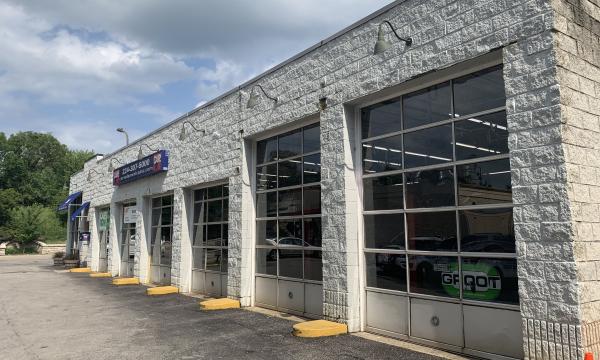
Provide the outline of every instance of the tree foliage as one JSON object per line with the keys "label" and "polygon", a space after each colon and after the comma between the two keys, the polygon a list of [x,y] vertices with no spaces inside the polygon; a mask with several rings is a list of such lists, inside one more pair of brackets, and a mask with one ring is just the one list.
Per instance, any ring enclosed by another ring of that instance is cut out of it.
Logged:
{"label": "tree foliage", "polygon": [[[0,238],[10,238],[27,243],[33,236],[37,239],[63,237],[66,218],[55,213],[56,207],[68,194],[69,180],[71,175],[83,168],[84,162],[92,156],[94,152],[86,151],[76,151],[70,150],[50,134],[31,132],[19,132],[6,137],[4,133],[0,133]],[[28,225],[25,220],[36,222]]]}

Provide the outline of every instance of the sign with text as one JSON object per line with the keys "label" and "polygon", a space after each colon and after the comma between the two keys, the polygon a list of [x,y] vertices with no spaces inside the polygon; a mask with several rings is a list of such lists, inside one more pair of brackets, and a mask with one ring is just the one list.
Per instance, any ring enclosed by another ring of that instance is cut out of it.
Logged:
{"label": "sign with text", "polygon": [[160,150],[154,153],[134,162],[129,163],[114,170],[113,173],[113,185],[117,186],[131,182],[141,178],[168,171],[168,152],[165,150]]}
{"label": "sign with text", "polygon": [[124,223],[136,223],[137,217],[137,207],[135,206],[130,206],[128,207],[124,207],[123,210],[123,219]]}
{"label": "sign with text", "polygon": [[107,231],[109,228],[110,218],[110,214],[108,209],[106,210],[101,210],[99,213],[99,230],[103,231]]}

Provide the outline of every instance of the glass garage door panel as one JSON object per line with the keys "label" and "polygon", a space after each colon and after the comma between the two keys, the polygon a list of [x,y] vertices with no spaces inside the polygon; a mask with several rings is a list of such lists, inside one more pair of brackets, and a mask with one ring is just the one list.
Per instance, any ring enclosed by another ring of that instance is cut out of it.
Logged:
{"label": "glass garage door panel", "polygon": [[511,176],[502,66],[495,66],[362,109],[361,126],[364,260],[367,304],[367,326],[372,329],[478,352],[519,357],[521,342],[508,335],[502,338],[506,348],[485,341],[485,336],[494,338],[496,331],[483,328],[482,318],[489,324],[500,324],[504,332],[521,335],[513,214]]}
{"label": "glass garage door panel", "polygon": [[322,276],[321,185],[320,130],[318,124],[311,125],[257,142],[256,173],[256,236],[255,269],[256,273],[255,302],[260,305],[292,312],[320,316],[322,312]]}
{"label": "glass garage door panel", "polygon": [[227,292],[228,234],[229,189],[227,184],[221,184],[210,187],[194,190],[193,197],[194,205],[192,243],[192,291],[219,297],[226,296]]}
{"label": "glass garage door panel", "polygon": [[171,285],[171,270],[173,223],[173,204],[174,202],[173,195],[158,197],[151,199],[152,208],[151,215],[151,242],[150,246],[151,282],[163,285]]}
{"label": "glass garage door panel", "polygon": [[124,203],[122,206],[122,217],[121,221],[120,244],[121,266],[119,275],[125,277],[134,276],[135,251],[136,235],[136,222],[125,222],[128,221],[133,221],[125,216],[125,212],[126,208],[135,207],[137,203]]}

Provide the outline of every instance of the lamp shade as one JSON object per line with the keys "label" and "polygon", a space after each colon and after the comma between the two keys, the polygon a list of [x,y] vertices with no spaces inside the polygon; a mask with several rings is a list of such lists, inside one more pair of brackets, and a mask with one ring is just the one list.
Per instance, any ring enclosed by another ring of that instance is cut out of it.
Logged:
{"label": "lamp shade", "polygon": [[179,140],[182,141],[186,138],[186,135],[185,124],[182,124],[181,132],[180,132],[179,136]]}
{"label": "lamp shade", "polygon": [[247,108],[253,109],[257,104],[258,102],[258,97],[255,92],[252,92],[247,103]]}
{"label": "lamp shade", "polygon": [[380,54],[384,52],[392,46],[390,42],[386,41],[385,38],[382,23],[379,27],[378,36],[378,38],[375,44],[374,50],[374,54]]}

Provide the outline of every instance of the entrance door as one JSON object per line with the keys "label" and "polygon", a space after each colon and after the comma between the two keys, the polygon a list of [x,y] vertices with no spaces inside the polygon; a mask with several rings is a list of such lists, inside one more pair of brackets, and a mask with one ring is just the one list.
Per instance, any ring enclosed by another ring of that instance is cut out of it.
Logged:
{"label": "entrance door", "polygon": [[522,358],[522,337],[517,278],[507,123],[502,66],[498,66],[361,109],[362,183],[365,277],[366,283],[366,325],[369,330],[411,339],[483,357],[504,356]]}
{"label": "entrance door", "polygon": [[227,292],[228,232],[229,188],[227,184],[223,184],[194,191],[194,200],[193,229],[194,233],[192,247],[193,260],[192,265],[192,291],[206,294],[217,297],[226,296]]}
{"label": "entrance door", "polygon": [[98,226],[99,234],[99,259],[98,272],[108,272],[108,260],[109,238],[109,234],[110,212],[109,207],[105,209],[99,210]]}
{"label": "entrance door", "polygon": [[120,245],[121,255],[121,263],[120,276],[127,277],[134,276],[135,242],[136,244],[136,221],[137,213],[136,202],[123,204],[123,216],[121,232],[121,241]]}
{"label": "entrance door", "polygon": [[256,199],[257,229],[256,256],[255,301],[257,305],[305,315],[312,317],[322,316],[322,297],[321,202],[320,129],[318,123],[261,141],[256,144]]}
{"label": "entrance door", "polygon": [[152,220],[151,231],[150,258],[151,269],[150,280],[154,283],[164,285],[171,285],[171,258],[173,223],[173,195],[166,196],[156,197],[152,199]]}

